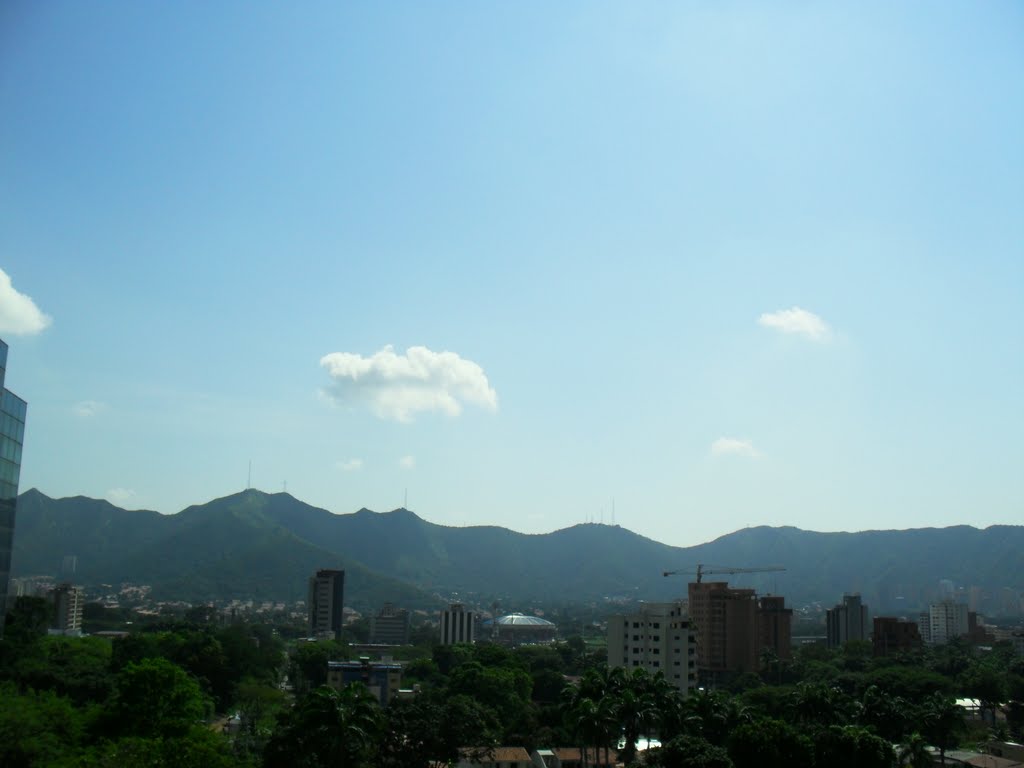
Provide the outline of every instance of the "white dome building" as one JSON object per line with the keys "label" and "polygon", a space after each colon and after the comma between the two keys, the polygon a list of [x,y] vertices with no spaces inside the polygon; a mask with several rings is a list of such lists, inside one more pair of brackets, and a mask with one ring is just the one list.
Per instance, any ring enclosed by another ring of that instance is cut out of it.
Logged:
{"label": "white dome building", "polygon": [[512,613],[487,622],[491,627],[491,637],[494,642],[509,645],[548,643],[555,641],[557,633],[557,628],[555,624],[540,617],[527,615],[520,613]]}

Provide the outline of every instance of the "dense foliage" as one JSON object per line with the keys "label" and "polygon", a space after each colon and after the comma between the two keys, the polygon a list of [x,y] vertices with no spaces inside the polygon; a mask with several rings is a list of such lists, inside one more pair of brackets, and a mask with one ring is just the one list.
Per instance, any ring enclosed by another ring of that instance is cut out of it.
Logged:
{"label": "dense foliage", "polygon": [[[384,709],[359,684],[337,691],[324,686],[327,660],[347,656],[347,645],[327,642],[286,644],[269,627],[240,623],[225,625],[191,622],[147,625],[120,639],[47,637],[45,602],[22,598],[10,613],[0,648],[0,765],[61,768],[103,766],[212,766],[216,768],[345,766],[349,768],[429,768],[451,765],[466,747],[485,757],[497,745],[580,747],[589,766],[620,763],[655,768],[781,768],[922,766],[928,764],[928,744],[943,751],[990,736],[1023,736],[1024,662],[1003,644],[984,652],[959,643],[881,659],[872,658],[867,644],[852,643],[837,652],[815,646],[802,649],[791,662],[767,657],[762,674],[738,676],[727,689],[681,695],[662,678],[637,670],[611,670],[577,638],[564,643],[508,649],[494,645],[433,647],[405,664],[404,684],[418,686],[418,693],[393,699]],[[968,696],[981,700],[983,719],[967,724],[953,697]],[[633,747],[641,737],[656,737],[663,746],[642,752]]]}

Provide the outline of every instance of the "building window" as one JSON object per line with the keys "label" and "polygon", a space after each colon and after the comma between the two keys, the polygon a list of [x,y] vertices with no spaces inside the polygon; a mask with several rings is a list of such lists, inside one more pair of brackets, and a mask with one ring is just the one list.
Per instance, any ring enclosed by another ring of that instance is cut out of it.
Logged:
{"label": "building window", "polygon": [[658,667],[660,666],[660,662],[658,661],[653,661],[652,664],[653,667]]}
{"label": "building window", "polygon": [[656,622],[652,624],[653,628],[658,629],[660,628],[660,623]]}

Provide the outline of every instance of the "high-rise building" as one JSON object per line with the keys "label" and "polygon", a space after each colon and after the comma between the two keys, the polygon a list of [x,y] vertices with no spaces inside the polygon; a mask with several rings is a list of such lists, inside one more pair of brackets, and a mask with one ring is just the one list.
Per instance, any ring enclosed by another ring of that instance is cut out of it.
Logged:
{"label": "high-rise building", "polygon": [[791,637],[792,609],[786,608],[784,596],[757,597],[755,590],[746,588],[732,588],[725,582],[692,582],[688,585],[689,613],[697,634],[697,663],[701,685],[716,686],[738,673],[758,671],[762,665],[762,652],[769,649],[780,659],[788,659],[791,654]]}
{"label": "high-rise building", "polygon": [[454,603],[447,609],[442,611],[440,617],[441,645],[450,645],[475,642],[476,634],[475,622],[476,618],[475,612],[468,610],[460,603]]}
{"label": "high-rise building", "polygon": [[784,597],[770,595],[759,598],[757,616],[760,647],[760,651],[771,650],[779,660],[790,660],[792,644],[791,638],[792,628],[792,608],[786,608]]}
{"label": "high-rise building", "polygon": [[922,623],[926,623],[927,631],[921,626],[921,635],[926,643],[935,645],[944,644],[955,638],[967,635],[969,631],[968,608],[967,604],[946,600],[930,604],[928,612],[922,615]]}
{"label": "high-rise building", "polygon": [[847,642],[857,640],[868,640],[868,611],[867,606],[863,604],[860,594],[844,594],[842,602],[826,612],[827,637],[827,644],[830,648],[839,647]]}
{"label": "high-rise building", "polygon": [[661,672],[667,681],[685,694],[697,686],[696,633],[689,619],[686,603],[682,600],[670,603],[643,603],[635,613],[610,617],[608,623],[608,666],[628,669],[643,668],[652,673]]}
{"label": "high-rise building", "polygon": [[701,684],[711,686],[719,684],[728,675],[740,672],[755,672],[759,667],[759,640],[757,628],[757,601],[755,590],[730,588],[726,582],[691,582],[688,587],[689,611],[697,633],[697,661]]}
{"label": "high-rise building", "polygon": [[61,583],[51,592],[54,605],[54,614],[53,631],[60,634],[71,635],[80,635],[81,631],[84,605],[84,596],[82,588],[68,583]]}
{"label": "high-rise building", "polygon": [[905,651],[920,647],[922,640],[917,624],[902,618],[892,617],[875,617],[873,621],[872,642],[874,656],[883,656],[901,651]]}
{"label": "high-rise building", "polygon": [[8,592],[19,478],[27,408],[26,402],[7,390],[4,386],[8,349],[7,344],[0,340],[0,635],[2,635],[8,600]]}
{"label": "high-rise building", "polygon": [[308,602],[309,620],[310,637],[330,637],[334,639],[340,639],[343,621],[344,570],[320,569],[309,581],[309,598]]}
{"label": "high-rise building", "polygon": [[411,622],[409,612],[404,609],[397,609],[392,603],[386,603],[376,616],[370,618],[370,642],[376,644],[404,645],[409,643]]}

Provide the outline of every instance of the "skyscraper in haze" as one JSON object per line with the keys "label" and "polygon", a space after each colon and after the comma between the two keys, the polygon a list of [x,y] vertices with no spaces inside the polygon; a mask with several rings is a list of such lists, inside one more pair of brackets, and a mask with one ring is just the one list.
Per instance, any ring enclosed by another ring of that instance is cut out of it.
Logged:
{"label": "skyscraper in haze", "polygon": [[6,614],[11,559],[15,521],[15,513],[27,408],[26,402],[12,393],[4,387],[8,348],[6,343],[0,340],[0,636],[3,631],[3,619]]}
{"label": "skyscraper in haze", "polygon": [[868,639],[868,608],[863,603],[859,593],[844,595],[842,602],[826,612],[827,645],[831,648],[839,647],[850,641],[864,641]]}
{"label": "skyscraper in haze", "polygon": [[320,569],[309,581],[309,598],[308,602],[309,618],[309,631],[311,637],[332,636],[334,640],[340,639],[343,620],[344,570]]}

